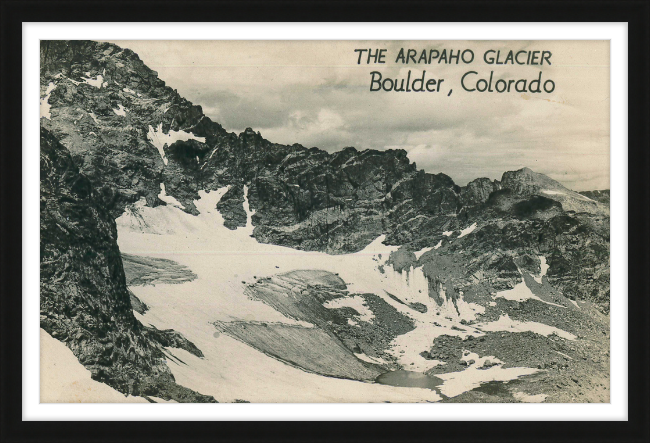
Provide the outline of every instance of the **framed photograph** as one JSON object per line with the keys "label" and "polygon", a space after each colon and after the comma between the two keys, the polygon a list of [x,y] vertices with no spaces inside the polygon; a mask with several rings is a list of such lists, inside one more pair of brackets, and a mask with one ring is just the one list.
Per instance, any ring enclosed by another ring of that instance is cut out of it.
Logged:
{"label": "framed photograph", "polygon": [[11,222],[3,223],[2,334],[2,441],[139,441],[421,441],[425,440],[642,441],[650,437],[648,402],[648,166],[648,3],[603,3],[584,14],[582,3],[560,3],[554,11],[534,1],[514,10],[509,3],[349,3],[172,3],[176,19],[141,2],[129,13],[113,4],[3,3],[3,212]]}

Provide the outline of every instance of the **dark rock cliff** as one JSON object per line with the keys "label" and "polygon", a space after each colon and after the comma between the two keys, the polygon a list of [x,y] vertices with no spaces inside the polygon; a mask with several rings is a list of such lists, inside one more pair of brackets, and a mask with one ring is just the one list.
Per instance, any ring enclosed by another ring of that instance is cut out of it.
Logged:
{"label": "dark rock cliff", "polygon": [[203,402],[215,401],[212,397],[204,396],[176,384],[173,376],[165,363],[165,347],[182,348],[198,356],[202,356],[201,351],[176,332],[144,327],[134,316],[118,246],[116,225],[110,213],[104,209],[103,196],[95,191],[90,181],[79,172],[67,150],[46,129],[41,129],[40,227],[41,262],[40,285],[41,327],[54,337],[66,344],[85,367],[91,371],[92,378],[106,383],[124,394],[153,396],[180,401]]}

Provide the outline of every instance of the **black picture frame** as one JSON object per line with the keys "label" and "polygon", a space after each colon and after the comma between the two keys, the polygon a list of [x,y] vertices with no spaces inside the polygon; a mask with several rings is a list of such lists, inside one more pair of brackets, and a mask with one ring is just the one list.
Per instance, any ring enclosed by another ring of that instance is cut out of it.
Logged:
{"label": "black picture frame", "polygon": [[[159,2],[93,1],[7,1],[2,3],[1,44],[1,87],[2,114],[0,127],[2,179],[0,206],[2,232],[0,313],[1,317],[1,438],[2,442],[53,441],[88,442],[124,441],[285,441],[289,442],[354,441],[382,442],[387,441],[509,441],[513,442],[564,441],[624,442],[650,441],[649,377],[650,357],[650,292],[648,287],[650,214],[649,184],[650,158],[650,88],[650,3],[646,1],[528,1],[444,1],[440,2],[332,1],[309,2],[287,1],[163,1]],[[22,346],[19,333],[22,329],[22,207],[21,112],[22,54],[22,22],[66,22],[85,21],[130,22],[149,21],[178,22],[209,21],[211,16],[221,21],[241,22],[288,21],[401,22],[429,20],[439,22],[628,22],[628,30],[629,246],[628,268],[629,308],[628,422],[503,422],[495,424],[468,420],[464,422],[409,422],[152,422],[22,422]]]}

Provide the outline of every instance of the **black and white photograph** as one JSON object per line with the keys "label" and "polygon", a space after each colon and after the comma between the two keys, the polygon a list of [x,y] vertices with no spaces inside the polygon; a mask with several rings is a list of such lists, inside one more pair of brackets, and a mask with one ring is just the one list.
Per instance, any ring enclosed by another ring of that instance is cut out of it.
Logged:
{"label": "black and white photograph", "polygon": [[610,45],[608,40],[479,41],[223,40],[40,40],[40,402],[49,403],[610,403]]}

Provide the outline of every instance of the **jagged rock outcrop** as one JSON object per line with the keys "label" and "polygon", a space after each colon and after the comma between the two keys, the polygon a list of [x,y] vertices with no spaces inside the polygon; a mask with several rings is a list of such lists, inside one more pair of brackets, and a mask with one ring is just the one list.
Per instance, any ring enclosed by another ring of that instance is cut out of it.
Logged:
{"label": "jagged rock outcrop", "polygon": [[486,202],[492,193],[500,189],[500,183],[497,181],[494,182],[487,178],[478,178],[468,183],[461,191],[461,198],[464,205],[469,205],[469,206],[482,204]]}
{"label": "jagged rock outcrop", "polygon": [[537,173],[528,168],[523,168],[516,171],[509,171],[504,173],[501,182],[501,188],[512,190],[515,194],[524,196],[537,195],[542,195],[546,197],[560,202],[565,211],[583,212],[595,214],[609,215],[609,207],[601,204],[581,194],[568,189],[556,181],[548,177],[543,174]]}
{"label": "jagged rock outcrop", "polygon": [[117,244],[117,228],[111,214],[104,209],[101,195],[95,191],[89,180],[80,173],[67,150],[46,129],[41,129],[40,233],[41,251],[40,286],[41,327],[55,338],[65,343],[96,380],[106,383],[124,394],[152,396],[180,401],[203,402],[215,401],[212,397],[202,395],[178,385],[165,362],[165,347],[182,348],[200,357],[202,352],[174,330],[164,331],[145,327],[134,317],[130,294],[127,288],[122,262]]}

